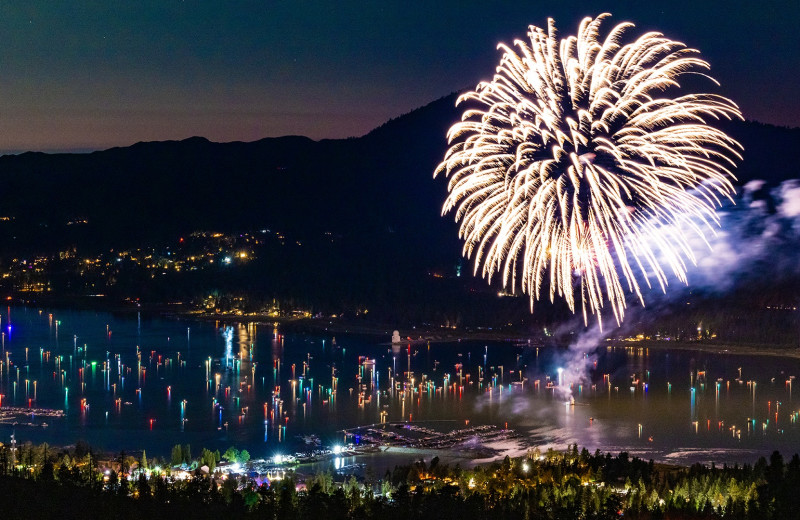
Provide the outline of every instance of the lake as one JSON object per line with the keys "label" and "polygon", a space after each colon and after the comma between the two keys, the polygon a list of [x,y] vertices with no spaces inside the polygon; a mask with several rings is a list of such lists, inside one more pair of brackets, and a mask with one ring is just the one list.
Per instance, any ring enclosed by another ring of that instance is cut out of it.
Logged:
{"label": "lake", "polygon": [[[274,324],[221,323],[130,314],[10,307],[0,310],[2,333],[0,384],[0,441],[7,442],[13,428],[19,440],[65,445],[82,439],[99,448],[167,455],[172,444],[191,444],[196,455],[202,447],[224,450],[231,445],[248,449],[254,458],[292,452],[303,443],[300,436],[317,435],[325,446],[344,443],[343,429],[372,424],[410,422],[441,431],[483,425],[514,429],[521,438],[492,445],[504,453],[519,454],[529,446],[560,447],[575,443],[590,450],[627,451],[665,462],[750,462],[777,449],[790,456],[800,445],[799,408],[791,392],[794,375],[800,373],[800,359],[737,355],[686,350],[610,347],[603,343],[591,351],[573,356],[566,349],[536,348],[522,342],[389,343],[390,333],[385,339],[343,334],[286,332]],[[371,455],[364,460],[400,463],[420,454],[396,450],[385,455]],[[568,382],[558,369],[576,363],[587,368],[587,380]],[[64,417],[50,417],[28,409],[63,409]],[[450,458],[470,460],[463,450],[454,451]]]}

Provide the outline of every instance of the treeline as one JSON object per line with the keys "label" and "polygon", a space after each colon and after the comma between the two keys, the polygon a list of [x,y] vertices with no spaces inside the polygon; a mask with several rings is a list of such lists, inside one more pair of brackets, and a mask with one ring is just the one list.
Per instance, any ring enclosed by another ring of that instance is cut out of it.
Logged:
{"label": "treeline", "polygon": [[[751,465],[716,468],[695,465],[688,468],[659,466],[623,453],[616,456],[572,448],[564,452],[532,450],[527,456],[468,469],[441,464],[438,459],[395,468],[378,479],[368,471],[365,479],[343,479],[330,471],[300,481],[298,474],[263,484],[245,477],[197,476],[186,480],[172,479],[168,470],[147,473],[132,467],[147,467],[147,461],[134,460],[121,453],[119,471],[99,472],[95,453],[81,449],[61,450],[29,446],[17,452],[29,454],[29,458],[12,456],[7,446],[0,449],[0,510],[5,518],[159,518],[190,514],[192,518],[327,519],[528,519],[608,519],[624,517],[638,519],[774,519],[795,518],[800,505],[800,457],[795,455],[787,464],[778,452]],[[183,457],[187,449],[179,446],[172,458]],[[204,449],[201,458],[215,455]]]}
{"label": "treeline", "polygon": [[657,335],[679,341],[708,341],[731,344],[783,346],[791,348],[800,348],[800,283],[796,280],[781,280],[780,288],[766,284],[756,289],[741,288],[725,295],[723,303],[720,297],[694,297],[678,300],[664,305],[652,304],[646,313],[638,313],[629,321],[625,323],[624,332],[631,334],[641,333],[653,337]]}

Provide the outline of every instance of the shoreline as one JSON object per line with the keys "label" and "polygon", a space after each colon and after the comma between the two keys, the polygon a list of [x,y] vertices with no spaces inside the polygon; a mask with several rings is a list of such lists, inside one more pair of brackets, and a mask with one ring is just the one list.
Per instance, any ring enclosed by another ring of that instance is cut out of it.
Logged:
{"label": "shoreline", "polygon": [[[287,327],[296,332],[313,333],[346,334],[370,337],[385,345],[391,345],[391,337],[394,330],[399,330],[403,339],[400,345],[433,343],[437,344],[467,341],[486,341],[512,343],[516,346],[568,349],[570,345],[547,342],[536,334],[526,334],[520,331],[477,330],[468,328],[453,329],[410,326],[412,328],[393,326],[383,323],[368,322],[358,323],[341,321],[335,318],[276,317],[265,314],[236,315],[226,314],[211,314],[184,308],[182,303],[169,303],[140,305],[129,301],[118,301],[86,296],[72,299],[46,298],[41,301],[17,298],[16,302],[25,306],[48,308],[62,308],[121,314],[141,313],[166,319],[177,319],[202,322],[276,324]],[[779,357],[800,359],[800,346],[757,344],[737,344],[685,341],[661,341],[653,340],[627,341],[623,339],[609,339],[598,343],[597,348],[608,346],[627,348],[675,349],[719,354]]]}
{"label": "shoreline", "polygon": [[[277,324],[293,328],[304,332],[324,332],[334,334],[344,334],[375,337],[382,339],[382,343],[391,344],[391,336],[395,330],[399,330],[402,338],[400,344],[405,345],[409,343],[448,343],[459,342],[463,340],[511,342],[523,342],[538,347],[545,346],[542,340],[533,340],[533,336],[515,332],[507,333],[489,330],[449,329],[411,326],[411,328],[394,326],[377,323],[363,323],[341,322],[324,318],[308,318],[274,317],[266,315],[245,315],[237,316],[186,312],[171,314],[175,317],[189,320],[270,324]],[[170,314],[164,314],[166,318]]]}
{"label": "shoreline", "polygon": [[716,354],[725,354],[741,356],[761,356],[800,359],[800,348],[760,345],[711,344],[698,342],[646,341],[627,342],[621,340],[607,342],[610,346],[627,348],[669,350],[667,349],[693,351]]}
{"label": "shoreline", "polygon": [[113,299],[103,296],[85,296],[53,297],[49,295],[32,298],[16,295],[9,303],[38,308],[65,309],[123,314],[134,314],[139,313],[169,319],[183,319],[188,321],[234,323],[278,324],[306,332],[312,331],[336,334],[350,334],[383,338],[388,345],[394,330],[400,330],[404,345],[409,342],[425,342],[438,343],[457,342],[463,340],[478,340],[512,342],[530,342],[531,346],[541,346],[545,343],[539,339],[534,345],[533,340],[534,335],[516,331],[503,332],[486,328],[468,328],[450,329],[442,327],[416,326],[401,326],[369,321],[361,322],[343,321],[338,318],[320,318],[284,316],[276,317],[264,313],[242,314],[213,314],[190,308],[183,302],[171,302],[153,304]]}

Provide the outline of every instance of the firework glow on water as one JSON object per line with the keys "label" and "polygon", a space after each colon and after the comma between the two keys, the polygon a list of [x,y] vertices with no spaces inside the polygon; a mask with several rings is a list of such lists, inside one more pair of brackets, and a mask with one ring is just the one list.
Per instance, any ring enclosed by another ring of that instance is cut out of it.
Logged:
{"label": "firework glow on water", "polygon": [[584,321],[610,307],[617,324],[623,320],[627,295],[632,294],[644,306],[642,287],[658,286],[665,292],[669,273],[687,284],[687,262],[697,261],[689,239],[713,233],[719,221],[714,209],[733,195],[734,165],[740,158],[741,144],[710,124],[721,119],[742,119],[739,109],[730,99],[711,93],[682,93],[678,79],[688,75],[701,76],[716,84],[706,73],[710,65],[699,57],[699,52],[653,31],[624,44],[632,23],[622,23],[606,32],[601,30],[608,13],[581,21],[577,35],[559,39],[552,18],[546,30],[531,25],[528,42],[516,40],[513,47],[498,45],[503,55],[493,79],[460,96],[457,103],[467,105],[461,121],[453,125],[448,134],[450,148],[433,175],[448,175],[448,194],[442,213],[455,212],[466,256],[475,258],[475,272],[490,280],[499,274],[505,287],[515,291],[518,287],[530,297],[531,307],[549,291],[549,299],[563,298],[574,313],[579,305]]}

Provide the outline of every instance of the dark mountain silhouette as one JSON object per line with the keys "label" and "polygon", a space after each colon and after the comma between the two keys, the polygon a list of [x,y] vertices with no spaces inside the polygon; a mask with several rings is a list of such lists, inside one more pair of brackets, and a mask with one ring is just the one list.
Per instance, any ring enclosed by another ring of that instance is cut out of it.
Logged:
{"label": "dark mountain silhouette", "polygon": [[[450,217],[440,218],[440,208],[446,192],[445,181],[431,176],[446,147],[446,130],[460,115],[454,105],[455,95],[450,95],[388,122],[360,138],[315,141],[302,137],[269,138],[253,142],[214,143],[198,136],[181,141],[136,143],[132,146],[82,154],[49,154],[32,152],[0,157],[0,214],[16,218],[13,227],[16,238],[3,242],[5,250],[28,246],[38,249],[75,242],[83,246],[118,247],[144,240],[167,238],[199,229],[235,230],[268,227],[302,237],[326,231],[345,235],[396,232],[435,249],[456,245]],[[740,184],[757,177],[774,184],[786,179],[800,177],[800,130],[749,122],[726,123],[725,127],[745,146],[744,160],[736,172]],[[74,238],[64,226],[79,217],[89,221]]]}
{"label": "dark mountain silhouette", "polygon": [[[446,193],[446,179],[433,179],[432,172],[445,153],[447,128],[461,116],[453,94],[392,120],[359,138],[315,141],[297,136],[264,139],[253,142],[214,143],[198,136],[181,141],[148,142],[91,153],[62,154],[28,153],[0,157],[0,215],[14,219],[0,222],[0,256],[52,253],[74,245],[82,251],[104,250],[169,240],[196,230],[234,231],[269,228],[309,244],[309,249],[271,260],[271,274],[252,270],[240,284],[298,292],[309,301],[316,300],[315,292],[326,291],[325,302],[381,301],[388,308],[401,299],[421,299],[418,279],[431,270],[454,271],[461,250],[452,216],[440,217],[440,209]],[[744,160],[737,171],[739,184],[758,177],[774,185],[786,179],[800,177],[800,130],[747,122],[723,123],[727,130],[745,146]],[[315,240],[327,232],[341,238],[336,248],[315,248]],[[516,306],[527,314],[527,302],[518,298]],[[454,295],[464,291],[462,285],[446,289]],[[87,224],[67,225],[85,219]]]}
{"label": "dark mountain silhouette", "polygon": [[[327,231],[342,234],[406,232],[423,240],[438,236],[448,225],[438,216],[445,189],[442,181],[434,182],[431,174],[445,146],[445,132],[454,114],[452,96],[394,120],[358,139],[312,141],[303,137],[271,138],[249,143],[213,143],[199,136],[180,141],[138,143],[131,146],[83,154],[28,153],[0,157],[0,214],[16,218],[12,227],[16,238],[5,242],[5,249],[56,247],[75,241],[84,246],[118,247],[139,241],[166,238],[200,229],[232,230],[267,227],[301,237]],[[89,220],[77,236],[64,226],[77,218]]]}

